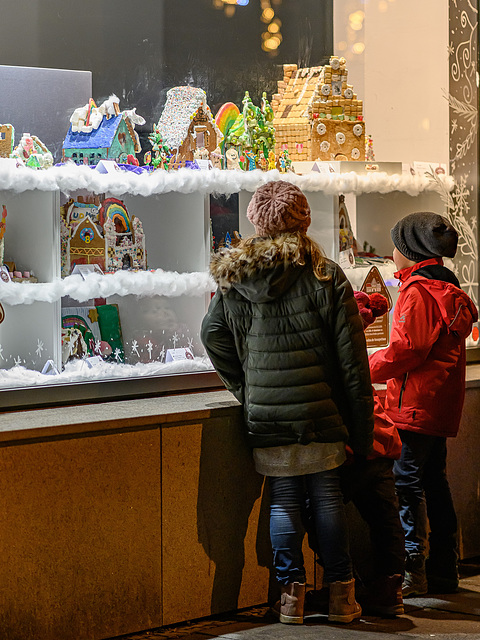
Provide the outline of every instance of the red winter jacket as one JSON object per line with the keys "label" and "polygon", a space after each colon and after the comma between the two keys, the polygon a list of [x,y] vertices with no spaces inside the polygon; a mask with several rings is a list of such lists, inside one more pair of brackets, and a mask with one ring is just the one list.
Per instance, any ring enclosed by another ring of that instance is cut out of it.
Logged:
{"label": "red winter jacket", "polygon": [[[395,425],[385,412],[384,406],[375,389],[376,388],[372,388],[374,401],[374,420],[373,443],[372,451],[367,458],[369,460],[380,458],[398,459],[401,455],[402,443]],[[353,461],[353,452],[347,444],[346,450],[349,461]]]}
{"label": "red winter jacket", "polygon": [[457,436],[465,394],[465,371],[466,367],[465,338],[470,334],[473,324],[478,318],[476,307],[467,294],[460,289],[453,273],[444,267],[441,259],[431,258],[394,274],[402,282],[393,316],[392,336],[388,347],[373,354],[370,358],[372,383],[387,382],[386,412],[398,428],[437,436],[448,437]]}

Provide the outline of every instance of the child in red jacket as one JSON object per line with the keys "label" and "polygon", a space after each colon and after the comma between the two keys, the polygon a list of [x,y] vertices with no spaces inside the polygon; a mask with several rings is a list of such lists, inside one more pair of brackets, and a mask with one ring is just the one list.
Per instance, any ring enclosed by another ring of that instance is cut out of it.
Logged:
{"label": "child in red jacket", "polygon": [[[371,541],[372,555],[371,579],[364,582],[365,590],[356,592],[365,613],[389,617],[404,614],[402,584],[405,561],[405,551],[403,531],[399,517],[394,478],[392,471],[394,461],[400,457],[402,442],[394,424],[386,414],[382,403],[374,387],[374,435],[372,451],[366,459],[360,459],[347,447],[347,462],[341,467],[341,484],[345,502],[352,502],[368,526]],[[376,319],[388,311],[388,303],[385,297],[376,293],[369,295],[363,292],[355,292],[354,294],[365,329]],[[307,608],[323,611],[327,589],[307,593]],[[305,523],[308,533],[309,544],[319,557],[319,563],[322,563],[315,537],[315,532],[307,509]]]}
{"label": "child in red jacket", "polygon": [[[465,341],[478,317],[473,301],[462,291],[455,274],[443,265],[442,256],[454,258],[459,235],[445,218],[433,212],[410,214],[398,222],[391,232],[394,247],[393,258],[398,271],[395,275],[401,282],[393,317],[392,336],[388,347],[373,354],[370,358],[372,383],[387,382],[386,413],[398,428],[402,442],[401,458],[393,464],[406,550],[406,571],[403,586],[403,596],[455,591],[458,585],[457,558],[457,522],[446,473],[446,438],[457,435],[464,400],[466,359]],[[425,564],[426,546],[425,505],[429,524],[429,558]]]}

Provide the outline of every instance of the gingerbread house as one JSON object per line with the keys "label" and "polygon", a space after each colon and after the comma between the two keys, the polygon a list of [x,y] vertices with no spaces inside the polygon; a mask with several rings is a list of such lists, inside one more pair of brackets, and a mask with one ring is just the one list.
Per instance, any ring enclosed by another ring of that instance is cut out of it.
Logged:
{"label": "gingerbread house", "polygon": [[133,156],[142,150],[136,129],[135,124],[145,124],[144,118],[135,113],[135,109],[120,111],[118,98],[114,95],[97,107],[92,98],[88,104],[75,110],[70,119],[70,126],[63,144],[62,160],[70,159],[77,164],[97,165],[100,160],[110,159],[122,164],[127,164],[129,156]]}
{"label": "gingerbread house", "polygon": [[10,124],[0,124],[0,157],[4,157],[8,158],[13,151],[14,143],[14,127]]}
{"label": "gingerbread house", "polygon": [[199,88],[187,86],[179,86],[168,90],[166,103],[157,125],[156,130],[160,136],[164,145],[168,147],[173,158],[175,167],[187,161],[192,161],[202,150],[206,150],[208,156],[215,151],[223,139],[223,135],[217,125],[207,104],[205,91]]}
{"label": "gingerbread house", "polygon": [[102,201],[95,197],[68,201],[62,208],[61,235],[62,257],[62,276],[68,276],[76,265],[89,264],[96,264],[104,271],[109,272],[124,269],[146,269],[146,258],[145,239],[142,222],[135,216],[130,216],[123,202],[115,198],[109,198]]}
{"label": "gingerbread house", "polygon": [[17,162],[34,169],[45,169],[53,166],[53,156],[44,143],[36,136],[24,132],[18,144],[12,152],[11,157],[16,158]]}
{"label": "gingerbread house", "polygon": [[328,65],[308,68],[298,68],[295,64],[283,65],[284,77],[278,84],[278,93],[273,96],[271,104],[275,113],[273,122],[276,133],[276,154],[278,155],[286,148],[292,161],[325,160],[365,160],[365,125],[363,119],[363,102],[357,98],[352,86],[348,84],[348,73],[345,59],[332,55]]}

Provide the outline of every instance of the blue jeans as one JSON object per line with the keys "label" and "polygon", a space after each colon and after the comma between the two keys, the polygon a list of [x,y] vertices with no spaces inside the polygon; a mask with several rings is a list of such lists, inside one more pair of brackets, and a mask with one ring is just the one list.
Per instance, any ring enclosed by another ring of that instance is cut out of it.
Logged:
{"label": "blue jeans", "polygon": [[294,582],[305,583],[305,573],[302,546],[304,531],[302,520],[307,492],[315,523],[317,538],[325,568],[325,578],[326,582],[347,581],[353,577],[351,561],[349,553],[347,525],[342,494],[340,487],[339,468],[331,470],[303,476],[283,477],[269,477],[271,498],[270,515],[270,533],[274,556],[274,565],[278,581],[284,585]]}
{"label": "blue jeans", "polygon": [[430,529],[429,538],[429,554],[431,558],[445,558],[456,557],[456,548],[457,520],[446,474],[446,438],[428,435],[399,429],[399,433],[402,440],[402,451],[400,459],[394,462],[395,483],[399,502],[400,517],[405,536],[405,548],[408,556],[414,553],[425,554],[427,537],[427,518]]}

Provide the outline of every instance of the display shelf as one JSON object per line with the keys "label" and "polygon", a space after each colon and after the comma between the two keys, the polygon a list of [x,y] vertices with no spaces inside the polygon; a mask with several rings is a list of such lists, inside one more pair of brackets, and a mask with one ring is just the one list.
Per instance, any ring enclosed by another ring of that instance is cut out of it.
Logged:
{"label": "display shelf", "polygon": [[[181,170],[169,173],[161,171],[139,174],[121,171],[104,175],[87,167],[62,166],[45,171],[18,169],[0,163],[0,204],[7,204],[6,260],[11,256],[22,270],[33,269],[39,279],[38,283],[0,283],[0,299],[6,311],[6,319],[0,327],[0,366],[0,405],[21,404],[17,397],[9,401],[10,391],[36,389],[50,398],[52,394],[45,389],[64,388],[70,390],[65,397],[90,399],[98,396],[96,382],[107,383],[100,387],[110,398],[124,381],[143,380],[152,391],[158,378],[178,379],[180,389],[195,372],[206,386],[205,375],[215,375],[199,340],[199,329],[215,285],[208,273],[211,239],[209,196],[238,194],[238,230],[244,236],[254,231],[245,214],[254,190],[267,181],[283,179],[295,183],[305,192],[312,211],[311,235],[321,244],[329,258],[338,259],[338,204],[340,194],[345,196],[353,228],[359,241],[366,240],[384,254],[391,253],[389,230],[400,217],[411,211],[431,208],[441,213],[444,206],[438,191],[438,179],[447,191],[454,185],[446,175],[434,180],[424,177],[388,173],[389,166],[382,166],[386,171],[356,173],[341,166],[335,173],[281,174],[277,171],[259,172]],[[79,194],[121,198],[130,213],[142,221],[145,236],[148,270],[60,277],[60,204]],[[98,299],[118,307],[124,347],[124,361],[114,360],[91,365],[85,360],[70,361],[62,368],[61,335],[62,310],[73,307],[94,307]],[[190,348],[194,359],[166,362],[167,349]],[[360,288],[369,266],[345,270],[355,288]],[[46,360],[52,360],[59,372],[56,376],[40,374]],[[391,262],[383,268],[389,278],[393,273]],[[392,280],[387,282],[395,296],[396,283]]]}
{"label": "display shelf", "polygon": [[[282,179],[296,184],[303,190],[312,192],[321,191],[331,195],[352,193],[359,195],[366,193],[389,193],[395,191],[404,191],[410,195],[415,196],[425,191],[433,191],[437,189],[436,182],[426,176],[406,174],[389,174],[385,171],[373,171],[358,174],[354,171],[325,173],[312,172],[304,175],[299,175],[292,173],[283,174],[276,170],[265,172],[258,170],[247,172],[215,169],[207,171],[184,169],[168,172],[160,170],[138,174],[126,171],[103,174],[94,169],[85,166],[67,165],[54,167],[46,171],[35,171],[28,169],[16,169],[8,164],[4,168],[0,162],[0,190],[7,190],[16,193],[22,193],[26,191],[58,191],[68,194],[81,190],[99,194],[108,192],[117,198],[126,195],[140,195],[145,197],[168,193],[197,194],[207,194],[211,193],[232,194],[243,190],[253,192],[262,185],[270,181]],[[438,180],[444,182],[449,190],[453,188],[453,179],[449,176],[437,176]]]}

